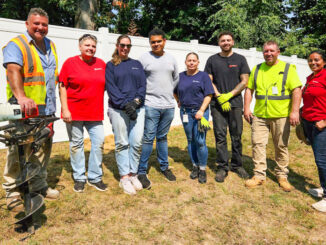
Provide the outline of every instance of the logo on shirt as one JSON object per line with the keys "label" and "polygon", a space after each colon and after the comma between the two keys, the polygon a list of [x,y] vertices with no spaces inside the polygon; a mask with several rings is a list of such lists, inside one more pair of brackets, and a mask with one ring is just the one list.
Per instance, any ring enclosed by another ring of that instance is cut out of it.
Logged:
{"label": "logo on shirt", "polygon": [[193,80],[193,83],[199,83],[201,82],[197,80]]}
{"label": "logo on shirt", "polygon": [[137,67],[132,67],[132,70],[139,70],[139,68]]}
{"label": "logo on shirt", "polygon": [[314,81],[310,81],[313,83],[320,83],[318,81],[312,80]]}
{"label": "logo on shirt", "polygon": [[94,71],[101,70],[103,70],[103,68],[94,68]]}
{"label": "logo on shirt", "polygon": [[238,65],[229,65],[229,68],[236,67],[238,67]]}

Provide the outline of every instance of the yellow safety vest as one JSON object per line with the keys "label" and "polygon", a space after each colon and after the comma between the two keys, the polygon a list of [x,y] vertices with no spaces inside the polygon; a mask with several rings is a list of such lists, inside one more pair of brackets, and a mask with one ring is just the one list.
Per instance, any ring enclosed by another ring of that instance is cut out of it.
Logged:
{"label": "yellow safety vest", "polygon": [[[268,90],[267,89],[266,94],[258,95],[257,92],[255,93],[255,97],[256,99],[267,100],[282,100],[291,99],[291,98],[290,94],[286,94],[285,91],[285,85],[287,80],[288,72],[290,67],[290,63],[286,63],[285,68],[283,73],[282,84],[281,94],[279,95],[269,95],[270,91]],[[258,72],[262,63],[261,63],[257,65],[254,75],[254,87],[255,91],[257,91],[257,80]]]}
{"label": "yellow safety vest", "polygon": [[[10,41],[14,42],[18,46],[22,53],[23,57],[23,66],[21,71],[23,79],[24,85],[24,89],[25,95],[29,98],[33,99],[37,105],[45,105],[46,91],[46,85],[45,76],[41,61],[36,49],[34,45],[28,42],[27,38],[23,33]],[[56,63],[55,76],[55,83],[58,84],[58,60],[56,50],[54,43],[50,41],[51,50],[55,58]],[[9,100],[13,95],[12,91],[10,87],[7,73],[7,99]]]}

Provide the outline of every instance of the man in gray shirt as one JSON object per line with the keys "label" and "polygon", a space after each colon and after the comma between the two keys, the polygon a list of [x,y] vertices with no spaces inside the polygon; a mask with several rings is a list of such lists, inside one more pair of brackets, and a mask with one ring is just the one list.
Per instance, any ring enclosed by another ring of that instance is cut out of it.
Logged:
{"label": "man in gray shirt", "polygon": [[177,63],[173,56],[164,51],[164,47],[166,42],[165,33],[159,29],[153,29],[149,34],[149,40],[152,51],[147,52],[142,55],[139,60],[142,63],[147,79],[145,102],[145,123],[142,150],[138,172],[138,178],[145,189],[150,189],[151,183],[147,177],[148,161],[153,149],[153,142],[156,136],[156,144],[157,156],[162,174],[170,181],[174,181],[177,179],[169,168],[168,157],[167,135],[174,116],[174,110],[175,104],[173,95],[173,91],[179,80],[179,76],[177,67]]}

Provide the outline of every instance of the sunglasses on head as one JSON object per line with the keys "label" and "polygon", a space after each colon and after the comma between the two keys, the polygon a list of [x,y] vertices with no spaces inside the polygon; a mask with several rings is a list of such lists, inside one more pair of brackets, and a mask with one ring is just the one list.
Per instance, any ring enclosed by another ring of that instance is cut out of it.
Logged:
{"label": "sunglasses on head", "polygon": [[123,48],[127,47],[129,49],[133,46],[130,44],[124,44],[120,43],[119,45],[122,49]]}
{"label": "sunglasses on head", "polygon": [[97,42],[97,40],[96,36],[89,34],[84,34],[84,35],[80,37],[79,41],[83,41],[82,40],[90,38],[91,39]]}

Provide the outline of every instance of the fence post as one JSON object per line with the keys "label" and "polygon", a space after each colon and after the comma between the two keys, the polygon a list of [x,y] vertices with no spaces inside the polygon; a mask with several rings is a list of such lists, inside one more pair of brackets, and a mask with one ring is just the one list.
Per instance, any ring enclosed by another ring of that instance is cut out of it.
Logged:
{"label": "fence post", "polygon": [[98,31],[99,35],[98,34],[98,39],[97,56],[103,59],[103,60],[107,60],[107,57],[110,57],[110,54],[108,53],[109,49],[109,37],[108,32],[109,34],[109,29],[106,27],[100,27]]}
{"label": "fence post", "polygon": [[257,65],[255,64],[256,60],[257,51],[255,47],[253,48],[248,49],[250,50],[250,59],[246,62],[248,62],[251,69],[253,68],[253,66]]}
{"label": "fence post", "polygon": [[298,60],[297,55],[291,55],[291,64],[294,64],[297,68],[298,64]]}
{"label": "fence post", "polygon": [[194,39],[195,40],[190,40],[191,48],[191,50],[190,51],[198,53],[199,45],[198,40]]}

